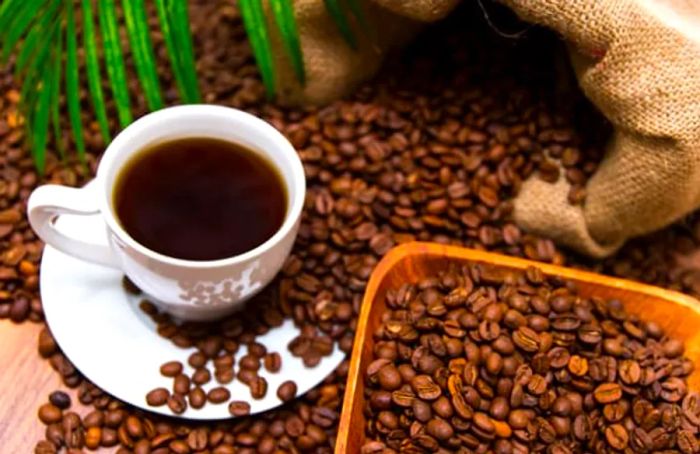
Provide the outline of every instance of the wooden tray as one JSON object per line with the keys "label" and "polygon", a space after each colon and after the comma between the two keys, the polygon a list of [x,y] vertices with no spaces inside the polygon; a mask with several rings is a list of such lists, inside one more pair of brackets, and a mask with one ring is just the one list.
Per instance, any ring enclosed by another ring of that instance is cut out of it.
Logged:
{"label": "wooden tray", "polygon": [[433,275],[442,270],[451,262],[495,265],[512,270],[522,270],[532,265],[541,269],[546,275],[563,277],[578,284],[579,293],[584,296],[598,296],[610,299],[619,299],[629,313],[638,315],[641,319],[654,320],[671,336],[684,341],[686,345],[685,355],[691,359],[695,366],[695,371],[689,379],[691,389],[700,389],[700,302],[686,295],[656,287],[635,282],[567,268],[486,252],[432,243],[415,242],[402,245],[393,249],[381,260],[372,274],[365,293],[353,349],[335,453],[340,454],[359,453],[365,440],[366,419],[363,412],[365,387],[364,372],[371,361],[374,342],[372,334],[380,324],[380,317],[385,311],[385,294],[388,289],[398,289],[404,282],[416,282],[423,277]]}

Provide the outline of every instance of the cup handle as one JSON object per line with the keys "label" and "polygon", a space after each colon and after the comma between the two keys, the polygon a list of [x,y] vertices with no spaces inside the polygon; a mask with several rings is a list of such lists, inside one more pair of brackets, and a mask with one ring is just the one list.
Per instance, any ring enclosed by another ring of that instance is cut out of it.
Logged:
{"label": "cup handle", "polygon": [[28,219],[30,224],[39,237],[46,243],[67,254],[86,261],[114,268],[121,268],[117,258],[108,244],[100,244],[87,242],[67,235],[58,230],[55,225],[56,219],[61,215],[79,215],[84,216],[100,214],[95,195],[89,188],[82,188],[78,189],[57,185],[45,185],[33,190],[28,202]]}

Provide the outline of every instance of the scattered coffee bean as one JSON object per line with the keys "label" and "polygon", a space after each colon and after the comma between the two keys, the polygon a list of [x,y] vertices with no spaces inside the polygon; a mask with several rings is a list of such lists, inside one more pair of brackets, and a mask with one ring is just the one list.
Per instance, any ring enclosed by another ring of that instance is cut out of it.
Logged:
{"label": "scattered coffee bean", "polygon": [[183,370],[183,365],[178,361],[171,361],[161,365],[160,369],[160,373],[164,376],[173,378],[181,374]]}
{"label": "scattered coffee bean", "polygon": [[207,400],[212,403],[216,404],[225,402],[230,399],[230,393],[228,389],[224,387],[215,387],[210,390],[207,394]]}
{"label": "scattered coffee bean", "polygon": [[241,401],[232,401],[229,405],[229,411],[232,415],[237,417],[249,415],[250,411],[250,406],[247,402]]}
{"label": "scattered coffee bean", "polygon": [[176,414],[180,414],[184,412],[187,408],[187,404],[184,397],[179,394],[174,394],[168,397],[167,404],[171,411]]}
{"label": "scattered coffee bean", "polygon": [[265,369],[269,372],[274,373],[278,372],[281,367],[281,358],[280,354],[276,352],[272,352],[265,355],[263,360]]}
{"label": "scattered coffee bean", "polygon": [[71,405],[71,399],[69,395],[62,391],[54,391],[49,395],[49,399],[50,403],[62,410],[68,409]]}
{"label": "scattered coffee bean", "polygon": [[297,384],[293,381],[289,380],[284,382],[278,387],[277,391],[277,395],[280,400],[284,402],[288,402],[292,400],[296,397],[297,389]]}
{"label": "scattered coffee bean", "polygon": [[55,423],[61,421],[62,417],[62,410],[58,407],[50,403],[46,403],[41,406],[38,411],[38,416],[41,421],[45,424],[50,424]]}
{"label": "scattered coffee bean", "polygon": [[148,393],[146,396],[146,401],[149,406],[161,406],[166,404],[170,395],[169,391],[165,388],[156,388]]}
{"label": "scattered coffee bean", "polygon": [[195,409],[200,409],[205,405],[207,398],[207,394],[201,387],[197,386],[190,390],[188,396],[189,406]]}

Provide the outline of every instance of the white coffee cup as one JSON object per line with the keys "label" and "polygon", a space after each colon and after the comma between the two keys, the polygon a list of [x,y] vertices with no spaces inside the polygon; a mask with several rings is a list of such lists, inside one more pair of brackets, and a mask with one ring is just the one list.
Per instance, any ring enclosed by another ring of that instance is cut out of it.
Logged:
{"label": "white coffee cup", "polygon": [[[295,150],[282,134],[263,120],[236,109],[209,105],[188,105],[163,109],[140,118],[121,132],[108,147],[99,165],[95,182],[86,188],[78,189],[56,185],[41,186],[32,193],[28,205],[28,221],[43,241],[60,251],[83,260],[120,269],[141,289],[166,311],[180,318],[192,320],[210,320],[232,312],[271,281],[281,268],[292,247],[298,230],[306,189],[303,167]],[[285,219],[276,233],[262,244],[240,255],[212,261],[193,261],[169,257],[151,250],[135,241],[120,224],[115,213],[113,198],[116,177],[132,156],[145,148],[164,142],[189,137],[205,137],[221,139],[240,144],[264,157],[276,167],[284,182],[288,199]],[[68,236],[54,226],[59,215],[100,215],[107,230],[108,244],[95,244]]]}

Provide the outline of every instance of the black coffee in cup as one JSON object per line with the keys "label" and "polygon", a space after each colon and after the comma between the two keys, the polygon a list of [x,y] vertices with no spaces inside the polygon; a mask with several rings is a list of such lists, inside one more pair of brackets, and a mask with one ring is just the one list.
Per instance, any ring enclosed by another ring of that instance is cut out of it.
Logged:
{"label": "black coffee in cup", "polygon": [[140,244],[154,251],[171,257],[190,260],[214,260],[235,256],[255,248],[271,237],[282,226],[287,210],[286,187],[278,170],[266,159],[259,154],[238,144],[218,139],[201,137],[173,140],[147,148],[134,155],[121,171],[116,180],[113,202],[117,217],[125,231]]}

